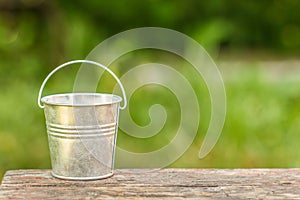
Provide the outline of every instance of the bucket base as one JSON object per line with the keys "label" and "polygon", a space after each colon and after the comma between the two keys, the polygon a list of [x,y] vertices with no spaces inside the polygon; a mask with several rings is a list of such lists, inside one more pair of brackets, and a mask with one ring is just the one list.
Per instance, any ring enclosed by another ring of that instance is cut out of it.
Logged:
{"label": "bucket base", "polygon": [[57,175],[55,173],[51,172],[52,176],[60,179],[71,180],[96,180],[108,178],[112,176],[113,176],[113,172],[110,173],[105,175],[92,177],[72,177]]}

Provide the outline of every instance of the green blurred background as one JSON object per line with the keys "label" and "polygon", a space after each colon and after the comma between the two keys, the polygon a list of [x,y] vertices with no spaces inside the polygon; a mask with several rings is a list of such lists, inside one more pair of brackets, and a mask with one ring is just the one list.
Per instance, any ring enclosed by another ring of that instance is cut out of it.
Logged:
{"label": "green blurred background", "polygon": [[[0,0],[0,180],[7,169],[34,168],[50,168],[50,160],[43,111],[39,109],[36,102],[38,90],[42,81],[49,72],[61,63],[74,59],[83,59],[99,43],[109,37],[122,31],[138,27],[153,26],[169,28],[179,31],[195,39],[207,49],[217,63],[223,76],[227,93],[227,118],[222,135],[214,150],[205,158],[199,161],[198,154],[209,118],[209,109],[203,109],[204,125],[200,124],[199,132],[193,144],[184,155],[169,167],[235,167],[300,167],[300,152],[298,148],[300,141],[300,76],[299,54],[300,50],[300,0],[258,0],[250,1],[228,0],[194,1],[190,0],[182,1],[161,0],[101,1],[96,0],[84,1],[75,0],[71,1],[19,0]],[[72,91],[72,82],[76,72],[73,68],[58,73],[56,79],[50,82],[46,93],[54,93]],[[143,106],[143,96],[137,93],[135,103],[137,107],[133,116],[137,123],[147,123],[147,114]],[[146,88],[144,93],[160,95],[162,104],[167,103],[171,94],[158,88]],[[207,91],[199,89],[199,96],[207,95],[198,104],[205,108],[210,106]],[[131,140],[125,137],[118,137],[118,145],[131,144]],[[179,120],[172,119],[169,130],[176,128]],[[145,62],[152,59],[140,53],[137,57]],[[157,59],[159,52],[149,53]],[[154,99],[148,98],[150,102],[144,102],[147,106]],[[174,59],[169,65],[176,64]],[[147,145],[136,145],[143,146],[147,149]],[[154,145],[149,142],[148,146]]]}

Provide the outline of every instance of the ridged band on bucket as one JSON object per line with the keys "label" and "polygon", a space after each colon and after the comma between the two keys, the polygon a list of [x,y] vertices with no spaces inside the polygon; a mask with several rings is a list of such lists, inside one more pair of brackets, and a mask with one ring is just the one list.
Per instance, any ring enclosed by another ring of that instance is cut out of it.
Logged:
{"label": "ridged band on bucket", "polygon": [[69,138],[74,137],[74,138],[87,137],[103,137],[115,134],[116,128],[116,124],[114,123],[104,125],[88,126],[68,126],[55,124],[47,123],[47,130],[48,134],[52,135],[52,136]]}

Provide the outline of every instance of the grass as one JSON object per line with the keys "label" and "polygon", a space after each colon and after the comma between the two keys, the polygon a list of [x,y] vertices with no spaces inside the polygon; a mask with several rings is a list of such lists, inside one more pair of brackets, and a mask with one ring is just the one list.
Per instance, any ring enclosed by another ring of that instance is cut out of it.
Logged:
{"label": "grass", "polygon": [[[300,138],[300,103],[299,105],[300,95],[299,87],[300,79],[278,78],[274,80],[267,79],[272,70],[253,63],[249,63],[237,68],[221,68],[225,84],[227,96],[227,115],[225,125],[221,137],[212,152],[202,160],[197,157],[208,122],[207,119],[201,124],[196,138],[188,150],[174,163],[168,167],[222,168],[279,167],[300,167],[300,153],[298,149]],[[51,168],[50,162],[43,111],[37,107],[36,101],[39,83],[19,79],[6,82],[6,84],[1,86],[0,111],[0,179],[6,170],[26,168]],[[141,125],[147,124],[150,120],[145,113],[151,102],[145,102],[145,94],[162,96],[161,103],[165,105],[168,112],[172,115],[172,108],[178,105],[177,101],[168,104],[168,100],[173,94],[162,88],[149,87],[144,89],[149,93],[142,93],[142,89],[135,94],[131,104],[136,105],[132,115],[134,120]],[[163,146],[164,141],[159,137],[146,140],[133,140],[120,131],[117,145],[130,147],[137,151],[146,152]],[[170,140],[174,135],[172,131],[177,127],[178,118],[174,116],[167,123],[164,131],[169,133],[166,138]],[[205,97],[198,101],[201,107],[209,107],[209,98]],[[63,83],[66,90],[71,80]],[[209,118],[209,113],[201,113],[204,118]],[[201,86],[199,92],[203,90],[206,95],[205,88]],[[210,112],[207,108],[200,112]],[[58,76],[58,82],[63,81]],[[57,88],[62,86],[53,84]]]}

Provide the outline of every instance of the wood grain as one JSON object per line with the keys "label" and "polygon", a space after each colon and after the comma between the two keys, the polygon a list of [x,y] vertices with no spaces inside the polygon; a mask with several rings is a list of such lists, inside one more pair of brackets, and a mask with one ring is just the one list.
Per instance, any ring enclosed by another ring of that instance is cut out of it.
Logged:
{"label": "wood grain", "polygon": [[0,187],[0,199],[147,199],[160,199],[164,198],[171,199],[180,199],[184,198],[199,199],[300,199],[300,169],[173,169],[151,170],[129,169],[131,170],[116,170],[114,176],[108,179],[93,181],[67,181],[51,177],[50,170],[21,170],[7,171]]}

